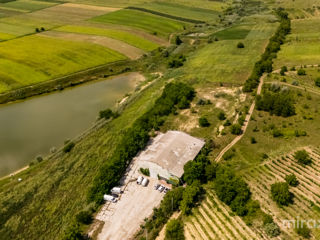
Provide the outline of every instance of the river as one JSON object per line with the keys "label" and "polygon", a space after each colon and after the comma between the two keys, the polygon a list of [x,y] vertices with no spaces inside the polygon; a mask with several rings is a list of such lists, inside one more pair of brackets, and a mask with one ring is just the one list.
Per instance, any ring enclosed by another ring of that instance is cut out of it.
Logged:
{"label": "river", "polygon": [[120,99],[127,93],[134,89],[138,81],[144,77],[137,73],[131,73],[93,82],[45,95],[34,97],[21,102],[13,103],[0,106],[0,178],[29,164],[37,155],[46,156],[52,147],[58,147],[62,146],[65,140],[75,137],[88,128],[94,123],[100,110],[107,108],[113,108]]}

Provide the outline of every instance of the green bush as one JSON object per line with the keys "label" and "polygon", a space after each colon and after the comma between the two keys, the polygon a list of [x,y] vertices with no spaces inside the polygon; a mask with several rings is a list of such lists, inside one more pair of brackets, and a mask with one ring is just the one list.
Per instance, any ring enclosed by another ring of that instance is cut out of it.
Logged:
{"label": "green bush", "polygon": [[283,206],[287,206],[292,203],[293,203],[293,195],[290,191],[289,193],[289,185],[285,182],[278,182],[280,183],[275,183],[271,185],[271,194],[272,198],[278,205]]}
{"label": "green bush", "polygon": [[86,224],[86,225],[91,223],[93,219],[92,218],[91,212],[87,211],[83,211],[79,212],[76,216],[76,219],[79,223]]}
{"label": "green bush", "polygon": [[66,143],[66,144],[63,148],[63,152],[66,153],[70,152],[73,148],[74,148],[75,144],[74,142],[70,142]]}
{"label": "green bush", "polygon": [[79,224],[74,222],[75,223],[71,223],[71,225],[66,229],[64,233],[63,240],[84,240],[83,234],[80,228],[80,226]]}
{"label": "green bush", "polygon": [[300,68],[297,72],[298,75],[306,75],[306,73],[304,69]]}
{"label": "green bush", "polygon": [[320,77],[318,77],[315,81],[315,85],[318,87],[320,87]]}
{"label": "green bush", "polygon": [[310,165],[312,162],[312,160],[306,150],[302,150],[295,152],[294,157],[298,162],[299,163],[305,165]]}
{"label": "green bush", "polygon": [[237,48],[244,48],[245,47],[243,43],[241,42],[240,41],[237,45]]}
{"label": "green bush", "polygon": [[285,178],[286,182],[291,186],[295,187],[298,186],[299,182],[294,174],[289,174],[291,175],[287,175]]}
{"label": "green bush", "polygon": [[100,120],[101,118],[105,118],[107,120],[114,116],[114,114],[111,109],[105,109],[107,110],[103,110],[99,112],[99,116]]}
{"label": "green bush", "polygon": [[165,240],[183,240],[185,239],[184,234],[184,229],[183,222],[179,220],[174,219],[172,220],[171,220],[167,223],[165,235]]}
{"label": "green bush", "polygon": [[295,230],[298,234],[304,238],[309,239],[311,236],[311,230],[305,225],[307,224],[302,224],[302,226],[300,227],[296,227]]}
{"label": "green bush", "polygon": [[235,124],[231,125],[231,133],[234,135],[241,135],[242,133],[241,125],[239,124]]}
{"label": "green bush", "polygon": [[168,66],[171,68],[178,68],[182,66],[183,66],[184,62],[186,61],[186,57],[183,55],[177,55],[179,56],[175,56],[170,59],[168,63]]}
{"label": "green bush", "polygon": [[150,176],[150,170],[147,168],[140,168],[140,172],[144,175],[146,176]]}
{"label": "green bush", "polygon": [[224,112],[222,110],[221,112],[219,112],[218,117],[219,121],[220,119],[221,121],[226,119],[226,116]]}
{"label": "green bush", "polygon": [[253,137],[251,137],[251,144],[253,144],[257,143],[256,139]]}
{"label": "green bush", "polygon": [[199,125],[202,127],[206,127],[210,126],[210,124],[206,117],[200,117],[198,121],[199,121]]}
{"label": "green bush", "polygon": [[264,225],[264,229],[267,235],[273,238],[274,237],[279,236],[281,232],[279,227],[276,223],[272,222],[273,223],[268,223]]}
{"label": "green bush", "polygon": [[187,185],[187,186],[184,191],[182,199],[180,203],[180,210],[181,210],[183,214],[188,215],[190,214],[192,209],[200,198],[201,194],[203,193],[203,189],[199,181],[194,181],[191,185]]}
{"label": "green bush", "polygon": [[179,36],[176,36],[175,40],[175,44],[178,45],[182,44],[183,42],[180,38]]}

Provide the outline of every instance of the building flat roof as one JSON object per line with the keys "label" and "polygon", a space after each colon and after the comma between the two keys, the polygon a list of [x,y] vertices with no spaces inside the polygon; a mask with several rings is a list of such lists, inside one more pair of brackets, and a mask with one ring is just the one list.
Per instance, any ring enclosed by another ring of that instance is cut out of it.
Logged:
{"label": "building flat roof", "polygon": [[185,164],[189,161],[194,159],[203,147],[205,143],[203,140],[193,137],[183,132],[177,131],[169,131],[165,133],[166,134],[161,133],[154,138],[149,146],[138,157],[138,161],[145,161],[152,162],[169,171],[171,174],[180,178],[184,172],[183,168]]}

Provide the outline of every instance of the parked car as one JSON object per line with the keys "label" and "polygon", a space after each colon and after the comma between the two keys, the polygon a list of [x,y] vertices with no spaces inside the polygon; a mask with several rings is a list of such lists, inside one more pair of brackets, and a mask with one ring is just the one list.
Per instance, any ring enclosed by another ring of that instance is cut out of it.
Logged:
{"label": "parked car", "polygon": [[160,184],[156,184],[154,187],[155,191],[156,189],[157,191],[160,186]]}
{"label": "parked car", "polygon": [[137,184],[141,185],[142,182],[144,178],[141,176],[139,176],[137,180]]}
{"label": "parked car", "polygon": [[158,189],[161,193],[165,188],[165,187],[161,185]]}

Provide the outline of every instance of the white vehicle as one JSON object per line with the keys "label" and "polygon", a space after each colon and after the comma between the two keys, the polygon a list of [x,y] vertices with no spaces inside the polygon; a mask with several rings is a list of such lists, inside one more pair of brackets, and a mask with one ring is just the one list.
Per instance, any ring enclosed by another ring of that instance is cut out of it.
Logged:
{"label": "white vehicle", "polygon": [[149,181],[147,178],[144,178],[141,184],[142,186],[146,187],[148,185]]}
{"label": "white vehicle", "polygon": [[139,176],[137,180],[137,184],[141,185],[142,182],[144,178],[141,176]]}
{"label": "white vehicle", "polygon": [[111,189],[111,193],[114,194],[118,194],[116,195],[123,193],[123,190],[122,192],[121,187],[115,187]]}
{"label": "white vehicle", "polygon": [[154,187],[155,191],[156,189],[157,191],[160,186],[160,184],[156,184]]}
{"label": "white vehicle", "polygon": [[165,188],[165,187],[161,185],[158,189],[161,193]]}
{"label": "white vehicle", "polygon": [[103,197],[105,201],[107,201],[115,203],[117,202],[117,199],[113,196],[105,194]]}

